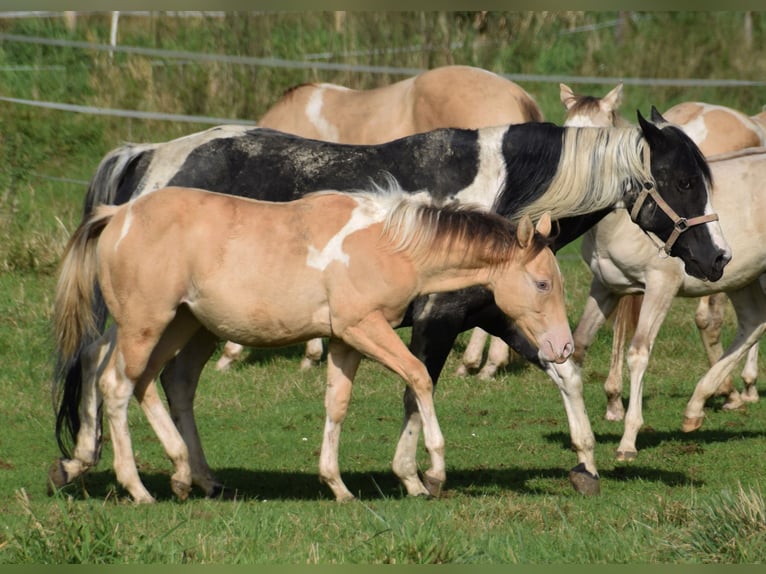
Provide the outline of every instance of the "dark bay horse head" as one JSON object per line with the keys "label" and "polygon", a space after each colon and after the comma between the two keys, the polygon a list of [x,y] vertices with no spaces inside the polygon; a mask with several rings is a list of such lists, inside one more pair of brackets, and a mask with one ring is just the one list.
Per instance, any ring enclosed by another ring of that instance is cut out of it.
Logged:
{"label": "dark bay horse head", "polygon": [[645,230],[650,231],[666,244],[660,248],[666,255],[679,257],[684,261],[686,273],[695,277],[715,281],[722,276],[724,268],[731,258],[731,251],[724,237],[710,201],[711,173],[704,157],[695,143],[678,127],[667,122],[653,106],[649,122],[637,111],[639,125],[649,146],[649,160],[653,182],[643,182],[643,187],[629,194],[626,203],[632,219]]}

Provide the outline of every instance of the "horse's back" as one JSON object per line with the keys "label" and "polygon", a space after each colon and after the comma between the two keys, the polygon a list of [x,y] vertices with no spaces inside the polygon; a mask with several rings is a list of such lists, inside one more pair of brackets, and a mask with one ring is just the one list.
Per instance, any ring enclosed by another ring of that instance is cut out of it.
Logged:
{"label": "horse's back", "polygon": [[542,111],[531,95],[517,84],[487,70],[468,66],[446,66],[428,71],[414,78],[412,97],[412,118],[417,131],[426,131],[440,127],[451,127],[474,129],[496,125],[543,121]]}
{"label": "horse's back", "polygon": [[489,71],[467,66],[445,66],[384,86],[367,90],[356,90],[333,84],[317,83],[300,85],[288,91],[258,122],[259,126],[275,129],[308,138],[359,145],[379,144],[409,135],[447,127],[470,129],[543,120],[542,111],[532,96],[515,83]]}
{"label": "horse's back", "polygon": [[684,102],[672,107],[664,113],[664,117],[670,122],[680,126],[697,144],[706,156],[734,151],[739,149],[764,145],[766,141],[766,134],[759,124],[743,113],[728,107],[698,102]]}

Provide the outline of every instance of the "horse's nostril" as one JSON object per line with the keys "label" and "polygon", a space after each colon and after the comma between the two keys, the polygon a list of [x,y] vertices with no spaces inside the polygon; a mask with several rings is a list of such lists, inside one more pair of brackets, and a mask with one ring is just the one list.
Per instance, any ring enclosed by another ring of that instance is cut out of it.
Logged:
{"label": "horse's nostril", "polygon": [[714,262],[714,266],[717,271],[722,271],[729,262],[731,260],[731,256],[730,252],[726,251],[722,251],[716,258]]}

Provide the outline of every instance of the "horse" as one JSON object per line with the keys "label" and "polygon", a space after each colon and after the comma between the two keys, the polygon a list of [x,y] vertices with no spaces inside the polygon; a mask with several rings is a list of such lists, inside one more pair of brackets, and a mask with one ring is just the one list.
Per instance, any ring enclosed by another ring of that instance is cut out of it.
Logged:
{"label": "horse", "polygon": [[440,485],[445,478],[444,441],[433,405],[432,384],[424,365],[413,356],[395,330],[415,296],[481,285],[493,292],[496,303],[539,348],[541,359],[562,363],[573,349],[559,266],[549,246],[550,217],[544,213],[535,229],[528,215],[515,227],[498,215],[464,207],[437,208],[403,192],[357,193],[317,192],[291,202],[265,202],[189,188],[168,187],[119,206],[101,206],[77,229],[64,253],[56,294],[55,317],[57,348],[64,362],[74,356],[88,333],[97,332],[92,306],[94,284],[98,287],[117,326],[109,358],[100,367],[99,382],[114,445],[114,467],[117,478],[137,503],[155,502],[138,475],[130,441],[127,414],[130,397],[134,393],[175,467],[172,481],[175,494],[184,500],[192,485],[187,446],[156,394],[146,390],[166,363],[194,337],[229,338],[253,346],[283,346],[319,336],[330,337],[326,397],[326,418],[318,473],[340,502],[355,498],[340,478],[337,449],[355,374],[363,355],[373,358],[403,378],[415,394],[424,425],[425,442],[432,459],[428,479]]}
{"label": "horse", "polygon": [[[766,238],[761,218],[766,206],[760,183],[766,175],[766,147],[741,150],[727,155],[708,158],[714,182],[712,199],[734,255],[722,278],[714,283],[703,282],[689,276],[671,259],[657,259],[657,246],[630,223],[623,211],[604,218],[595,229],[584,236],[582,250],[594,275],[585,309],[574,333],[578,361],[622,294],[644,293],[635,334],[628,349],[627,360],[630,373],[630,394],[623,435],[617,450],[617,460],[633,460],[637,457],[636,436],[642,424],[642,398],[643,378],[654,341],[675,296],[694,297],[724,292],[732,302],[737,315],[738,329],[734,340],[698,383],[686,407],[682,429],[687,432],[699,429],[704,417],[703,404],[723,383],[736,365],[758,341],[766,328],[766,300],[764,294],[766,262],[757,248]],[[604,386],[607,393],[607,418],[620,420],[623,410],[620,388]]]}
{"label": "horse", "polygon": [[[560,87],[560,99],[567,113],[564,126],[590,127],[627,126],[628,122],[621,117],[618,110],[622,100],[623,84],[619,84],[603,97],[576,95],[570,87],[562,83]],[[483,353],[488,334],[480,329],[474,329],[465,350],[456,372],[457,376],[464,376],[472,372],[478,372],[477,377],[481,380],[490,380],[495,376],[498,370],[508,364],[510,347],[501,339],[496,337],[491,338],[488,352],[483,364]]]}
{"label": "horse", "polygon": [[[266,200],[287,201],[324,188],[350,191],[370,185],[370,179],[392,177],[407,191],[427,190],[435,204],[472,202],[516,222],[526,214],[535,219],[547,212],[559,222],[553,250],[579,236],[616,205],[627,205],[640,227],[667,241],[666,252],[682,258],[690,274],[712,280],[719,278],[731,255],[708,200],[709,172],[703,156],[684,132],[667,123],[654,107],[648,121],[639,113],[636,127],[580,129],[533,122],[472,130],[445,128],[372,146],[357,146],[306,139],[263,128],[221,126],[164,143],[123,145],[105,156],[93,177],[83,205],[85,217],[98,203],[117,204],[168,185],[192,187]],[[401,326],[412,326],[410,349],[425,365],[435,385],[458,332],[477,326],[502,337],[527,359],[550,371],[559,367],[540,360],[538,348],[528,342],[498,308],[487,289],[475,288],[415,298]],[[58,487],[76,478],[99,461],[101,440],[95,365],[109,352],[108,336],[84,340],[81,351],[56,369],[60,390],[55,434],[63,457],[53,463],[48,481]],[[194,483],[213,496],[223,488],[206,463],[193,417],[193,397],[201,369],[215,349],[215,343],[206,340],[194,341],[164,368],[161,378],[174,418],[190,450]],[[594,453],[595,442],[582,399],[582,388],[567,388],[559,377],[558,384],[567,415],[578,462],[569,477],[577,491],[597,491],[599,485]],[[415,396],[406,388],[404,400],[405,416],[393,466],[398,477],[415,475],[420,422]],[[97,292],[96,299],[99,332],[104,333],[107,313]],[[680,217],[691,223],[682,234],[675,227]],[[419,494],[421,488],[413,487],[407,492]]]}
{"label": "horse", "polygon": [[[543,121],[543,112],[532,96],[517,84],[497,74],[472,66],[452,65],[432,69],[399,82],[370,90],[356,90],[330,83],[307,83],[290,88],[259,120],[258,125],[308,138],[347,144],[367,145],[384,143],[405,136],[447,127],[474,129],[499,125]],[[322,339],[315,339],[307,343],[299,368],[306,369],[319,364],[323,351]],[[224,371],[243,355],[244,347],[227,341],[215,367]]]}
{"label": "horse", "polygon": [[[604,386],[607,396],[607,420],[622,420],[625,416],[621,398],[622,384],[622,357],[628,330],[639,321],[629,352],[629,366],[631,374],[631,393],[625,434],[617,450],[617,459],[632,460],[637,456],[635,437],[642,423],[640,411],[642,381],[651,348],[674,295],[693,296],[694,291],[679,283],[679,271],[673,264],[634,249],[631,242],[639,235],[623,213],[615,213],[608,216],[586,234],[582,249],[584,259],[594,272],[589,298],[575,332],[576,349],[573,360],[580,364],[598,329],[615,306],[613,347],[609,375]],[[747,116],[729,108],[689,102],[677,105],[665,112],[664,117],[685,123],[677,124],[697,142],[703,152],[720,152],[728,148],[760,142],[759,130]],[[723,303],[718,288],[727,289],[732,283],[721,280],[705,290],[695,317],[712,368],[721,357],[720,332]],[[566,124],[598,125],[620,117],[617,111],[621,99],[576,96],[566,101],[562,84],[562,100],[568,112]],[[746,383],[746,390],[741,399],[736,391],[728,390],[732,378],[726,375],[719,391],[730,395],[725,409],[752,399],[754,387],[747,382],[757,375],[757,345],[753,345],[748,353],[748,362],[743,373]],[[710,313],[703,314],[703,310],[721,309],[714,336],[710,334],[714,327]],[[722,203],[731,185],[719,183],[715,192]],[[698,411],[690,411],[693,422],[684,423],[686,428],[701,424]],[[707,157],[713,164],[730,156],[718,154]],[[701,117],[700,112],[709,112],[708,118]],[[640,294],[644,290],[650,295],[648,299]],[[600,115],[590,114],[590,110],[597,110]],[[718,351],[710,342],[717,341]],[[744,125],[748,130],[736,131]],[[641,243],[650,245],[645,237]],[[727,142],[727,134],[734,136]],[[731,129],[718,132],[726,126]]]}

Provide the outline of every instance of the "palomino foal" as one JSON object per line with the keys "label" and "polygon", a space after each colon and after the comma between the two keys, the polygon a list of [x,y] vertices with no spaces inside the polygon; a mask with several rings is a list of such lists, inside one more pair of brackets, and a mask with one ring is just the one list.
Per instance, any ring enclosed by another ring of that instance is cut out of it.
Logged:
{"label": "palomino foal", "polygon": [[[365,145],[384,143],[398,138],[439,128],[475,129],[507,124],[543,121],[543,113],[533,97],[517,84],[492,72],[471,66],[453,65],[436,68],[395,83],[368,90],[359,90],[328,83],[307,83],[289,89],[259,120],[258,125],[307,138],[346,144]],[[303,370],[319,363],[323,352],[322,339],[312,339],[306,343],[305,353],[300,365]],[[241,356],[244,346],[227,341],[215,367],[224,371]],[[477,327],[474,332],[481,337],[482,350],[487,333]]]}
{"label": "palomino foal", "polygon": [[[138,198],[122,206],[100,206],[75,232],[64,256],[56,296],[55,321],[58,350],[63,361],[77,353],[87,334],[97,328],[91,302],[96,281],[117,327],[101,340],[103,362],[99,379],[114,447],[114,466],[117,478],[137,503],[154,501],[139,478],[129,437],[127,407],[134,393],[176,468],[171,480],[175,494],[184,499],[193,485],[188,449],[152,384],[166,363],[201,333],[258,347],[293,344],[316,336],[330,337],[326,400],[326,420],[318,473],[339,501],[354,498],[339,476],[338,451],[340,431],[350,398],[352,381],[363,354],[377,360],[402,377],[416,397],[432,467],[425,473],[426,488],[415,471],[400,476],[409,494],[424,495],[439,491],[445,479],[444,441],[434,410],[431,379],[424,365],[406,347],[395,331],[415,296],[481,285],[493,291],[496,303],[539,348],[542,360],[563,362],[574,349],[567,319],[560,270],[547,241],[552,221],[546,213],[534,228],[528,216],[515,228],[502,217],[467,208],[439,208],[425,204],[422,196],[398,192],[345,194],[322,191],[292,202],[272,203],[173,186]],[[66,476],[68,470],[60,467],[57,475]]]}

